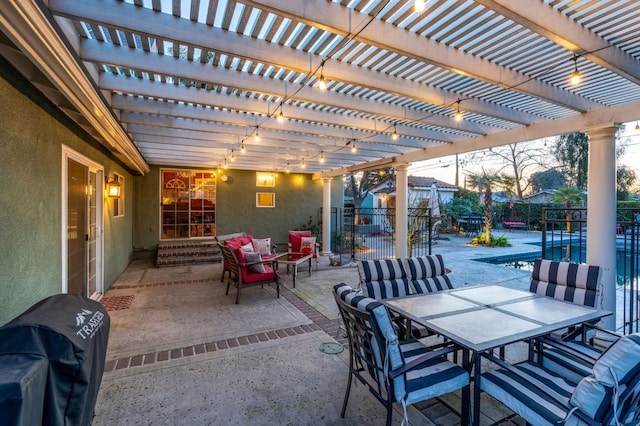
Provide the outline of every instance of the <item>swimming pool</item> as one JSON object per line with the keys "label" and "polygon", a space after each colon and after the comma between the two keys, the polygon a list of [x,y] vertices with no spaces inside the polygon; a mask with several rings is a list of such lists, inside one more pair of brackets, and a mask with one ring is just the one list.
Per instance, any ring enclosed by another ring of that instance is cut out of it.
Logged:
{"label": "swimming pool", "polygon": [[[474,259],[478,261],[498,265],[510,268],[531,271],[533,270],[534,259],[540,259],[542,255],[541,251],[517,254],[502,256]],[[585,248],[580,254],[580,247],[574,247],[568,250],[567,247],[549,247],[547,250],[547,258],[557,260],[578,262],[586,260]],[[622,251],[616,251],[617,281],[617,285],[624,285],[630,275],[631,255]],[[634,275],[636,279],[640,278],[640,272],[636,266]],[[637,259],[635,264],[638,265]]]}

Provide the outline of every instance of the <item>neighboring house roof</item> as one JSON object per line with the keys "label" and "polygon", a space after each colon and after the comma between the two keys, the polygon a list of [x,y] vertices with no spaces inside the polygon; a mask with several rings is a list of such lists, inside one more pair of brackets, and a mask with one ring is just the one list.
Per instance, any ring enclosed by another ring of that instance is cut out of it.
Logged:
{"label": "neighboring house roof", "polygon": [[[460,189],[456,186],[431,177],[413,176],[408,176],[408,187],[414,189],[424,188],[425,189],[430,189],[431,185],[435,183],[436,187],[440,190],[458,191]],[[395,176],[390,176],[370,188],[370,192],[375,193],[392,193],[396,191]]]}

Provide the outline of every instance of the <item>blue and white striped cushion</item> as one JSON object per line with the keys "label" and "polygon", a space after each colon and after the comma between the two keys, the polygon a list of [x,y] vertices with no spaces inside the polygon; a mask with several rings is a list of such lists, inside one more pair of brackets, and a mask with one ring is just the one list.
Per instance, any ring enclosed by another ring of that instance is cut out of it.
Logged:
{"label": "blue and white striped cushion", "polygon": [[593,373],[596,379],[603,384],[609,386],[618,386],[626,383],[640,372],[640,334],[636,333],[621,337],[602,354],[595,363],[593,369]]}
{"label": "blue and white striped cushion", "polygon": [[[404,401],[408,405],[457,390],[469,384],[469,374],[459,366],[447,360],[443,357],[435,357],[403,375],[394,379],[394,396],[397,401]],[[391,371],[400,367],[407,363],[431,350],[419,341],[414,339],[398,342],[397,337],[386,308],[382,306],[372,309],[372,315],[375,324],[387,341],[389,361]]]}
{"label": "blue and white striped cushion", "polygon": [[580,381],[575,389],[570,401],[573,406],[578,407],[581,411],[594,420],[600,422],[605,414],[612,405],[613,397],[613,388],[606,386],[599,382],[592,376],[587,376]]}
{"label": "blue and white striped cushion", "polygon": [[431,293],[454,288],[448,276],[446,275],[441,275],[435,277],[418,280],[412,280],[411,283],[414,292],[418,294]]}
{"label": "blue and white striped cushion", "polygon": [[362,295],[361,291],[353,288],[345,283],[334,285],[334,290],[340,298],[350,305],[364,311],[370,312],[374,308],[381,305],[380,301]]}
{"label": "blue and white striped cushion", "polygon": [[443,258],[440,254],[416,257],[404,259],[409,273],[409,278],[413,280],[420,280],[445,274],[445,270]]}
{"label": "blue and white striped cushion", "polygon": [[365,283],[365,287],[367,296],[375,299],[382,300],[391,298],[404,297],[412,294],[408,279],[390,279],[392,280],[371,281]]}
{"label": "blue and white striped cushion", "polygon": [[591,265],[571,263],[569,262],[558,262],[541,259],[534,260],[534,268],[531,275],[530,287],[530,291],[547,296],[562,300],[573,302],[573,303],[595,307],[599,307],[600,281],[600,267]]}
{"label": "blue and white striped cushion", "polygon": [[501,369],[488,372],[483,374],[480,383],[483,390],[518,414],[531,424],[538,426],[557,426],[564,419],[571,408],[570,399],[575,389],[575,385],[531,362],[526,362],[509,369]]}
{"label": "blue and white striped cushion", "polygon": [[390,280],[408,278],[408,274],[406,272],[403,263],[401,259],[382,259],[380,260],[371,260],[358,262],[357,267],[361,282],[364,283],[374,281]]}
{"label": "blue and white striped cushion", "polygon": [[557,348],[549,347],[543,349],[542,365],[547,369],[565,378],[573,383],[577,383],[584,378],[593,374],[593,367],[598,357],[602,354],[602,350],[577,340],[564,342],[562,343],[567,346],[572,350],[576,351],[579,356]]}

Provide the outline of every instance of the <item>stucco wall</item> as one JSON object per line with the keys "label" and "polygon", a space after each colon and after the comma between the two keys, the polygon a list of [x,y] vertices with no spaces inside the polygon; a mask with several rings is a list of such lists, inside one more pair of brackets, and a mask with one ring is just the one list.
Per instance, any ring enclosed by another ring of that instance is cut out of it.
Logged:
{"label": "stucco wall", "polygon": [[[298,229],[308,223],[310,218],[316,226],[320,221],[320,213],[322,205],[322,180],[312,180],[310,174],[285,173],[279,172],[276,179],[276,186],[272,188],[256,186],[256,172],[244,170],[217,170],[216,215],[216,231],[218,235],[243,231],[251,233],[257,237],[271,237],[273,242],[285,244],[281,249],[286,250],[287,234],[289,230]],[[159,182],[161,166],[151,166],[151,172],[144,176],[135,177],[136,200],[133,244],[136,257],[153,257],[159,241]],[[256,208],[256,192],[275,192],[275,208]],[[333,179],[332,184],[332,206],[342,207],[342,179]],[[221,173],[228,177],[226,182],[220,179]]]}
{"label": "stucco wall", "polygon": [[[133,191],[133,176],[121,165],[110,158],[107,151],[93,141],[50,103],[3,60],[0,60],[0,138],[2,145],[0,173],[0,270],[0,326],[13,318],[41,299],[62,292],[62,143],[104,166],[106,176],[116,171],[126,178],[125,194]],[[131,253],[132,206],[126,204],[125,218],[110,218],[113,207],[108,200],[105,204],[104,243],[104,283],[106,289],[128,264]]]}

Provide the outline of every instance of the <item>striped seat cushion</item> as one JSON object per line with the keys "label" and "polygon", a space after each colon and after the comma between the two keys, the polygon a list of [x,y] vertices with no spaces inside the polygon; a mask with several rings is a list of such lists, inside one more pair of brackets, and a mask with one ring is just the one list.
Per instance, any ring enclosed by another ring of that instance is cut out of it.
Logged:
{"label": "striped seat cushion", "polygon": [[[575,389],[574,384],[552,373],[535,363],[526,362],[509,369],[499,369],[482,374],[481,382],[481,389],[499,401],[533,425],[540,426],[544,425],[551,426],[556,426],[561,423],[571,408],[570,399]],[[577,419],[572,416],[573,422]]]}
{"label": "striped seat cushion", "polygon": [[540,294],[558,299],[572,302],[578,304],[596,307],[600,306],[599,296],[600,292],[600,267],[596,266],[566,262],[558,262],[541,259],[535,259],[534,266],[531,276],[530,287],[530,291]]}
{"label": "striped seat cushion", "polygon": [[413,280],[421,280],[438,276],[445,274],[445,270],[443,258],[440,254],[416,257],[404,259],[409,274],[409,278]]}
{"label": "striped seat cushion", "polygon": [[369,312],[376,307],[382,305],[382,303],[376,300],[363,295],[360,290],[355,289],[345,283],[341,283],[334,286],[334,290],[340,298],[350,305],[360,310]]}
{"label": "striped seat cushion", "polygon": [[448,276],[446,275],[440,275],[431,278],[427,278],[419,280],[412,280],[411,283],[412,288],[415,293],[420,294],[431,293],[454,288]]}
{"label": "striped seat cushion", "polygon": [[375,299],[382,300],[391,298],[404,297],[412,294],[409,282],[406,278],[401,279],[393,279],[365,282],[365,288],[367,296]]}
{"label": "striped seat cushion", "polygon": [[[469,382],[469,375],[464,369],[442,357],[436,357],[423,363],[403,375],[394,378],[394,396],[396,401],[404,401],[408,405],[451,392],[466,386]],[[398,342],[392,323],[385,305],[372,309],[372,322],[388,342],[388,351],[390,371],[403,366],[414,359],[430,351],[431,350],[419,341],[414,339]],[[382,362],[381,358],[377,358],[377,362]]]}
{"label": "striped seat cushion", "polygon": [[615,343],[605,350],[595,363],[593,369],[593,373],[596,379],[603,384],[609,386],[616,386],[628,383],[634,377],[640,373],[640,334],[637,333],[624,336],[618,339]]}
{"label": "striped seat cushion", "polygon": [[382,259],[378,260],[358,261],[357,267],[360,279],[362,283],[374,281],[378,281],[400,279],[408,279],[408,275],[401,259]]}
{"label": "striped seat cushion", "polygon": [[602,350],[577,340],[571,341],[563,342],[573,353],[553,347],[547,347],[543,349],[542,365],[547,369],[557,374],[574,383],[578,383],[583,378],[593,374],[593,367],[595,362],[602,353]]}

